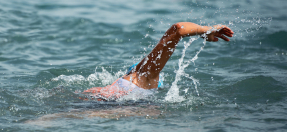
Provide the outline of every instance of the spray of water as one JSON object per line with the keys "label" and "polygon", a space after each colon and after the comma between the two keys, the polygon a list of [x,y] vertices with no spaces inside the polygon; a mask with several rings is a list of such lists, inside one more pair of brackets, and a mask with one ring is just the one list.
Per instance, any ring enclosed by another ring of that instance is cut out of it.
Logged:
{"label": "spray of water", "polygon": [[[185,53],[187,49],[193,41],[197,40],[199,38],[191,38],[190,37],[189,42],[184,42],[184,49],[183,49],[181,58],[179,60],[179,64],[178,62],[179,69],[177,70],[175,79],[165,98],[165,101],[170,102],[181,102],[185,100],[184,97],[179,95],[179,87],[177,86],[177,82],[180,81],[182,76],[186,77],[192,80],[194,85],[195,85],[195,89],[197,93],[198,97],[199,95],[197,88],[197,84],[199,84],[199,81],[192,76],[190,76],[184,72],[184,70],[188,65],[189,67],[190,62],[194,62],[193,63],[198,59],[198,54],[203,50],[206,43],[206,39],[204,39],[203,44],[204,44],[196,54],[193,58],[185,62],[183,60],[185,56]],[[189,90],[187,89],[184,91],[186,92]]]}
{"label": "spray of water", "polygon": [[81,75],[75,74],[77,75],[61,75],[55,78],[51,79],[53,81],[63,81],[67,83],[65,84],[70,84],[72,85],[76,83],[82,84],[82,85],[86,82],[90,83],[89,84],[89,87],[102,86],[104,86],[112,84],[115,80],[124,75],[125,75],[126,71],[121,71],[121,70],[115,73],[114,75],[106,70],[104,67],[101,67],[101,72],[98,72],[96,67],[95,72],[95,73],[89,75],[87,78]]}

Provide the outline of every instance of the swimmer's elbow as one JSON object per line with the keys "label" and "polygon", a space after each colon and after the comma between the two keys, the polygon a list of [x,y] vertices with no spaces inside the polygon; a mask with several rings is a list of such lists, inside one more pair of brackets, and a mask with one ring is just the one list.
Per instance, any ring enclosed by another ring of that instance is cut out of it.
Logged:
{"label": "swimmer's elbow", "polygon": [[172,25],[169,29],[169,31],[168,29],[164,36],[169,36],[175,33],[176,34],[180,33],[179,32],[180,27],[181,27],[180,23],[176,23]]}
{"label": "swimmer's elbow", "polygon": [[180,37],[184,37],[188,36],[188,34],[185,30],[185,26],[187,26],[186,22],[179,22],[174,24],[173,24],[172,28],[174,28],[176,32]]}

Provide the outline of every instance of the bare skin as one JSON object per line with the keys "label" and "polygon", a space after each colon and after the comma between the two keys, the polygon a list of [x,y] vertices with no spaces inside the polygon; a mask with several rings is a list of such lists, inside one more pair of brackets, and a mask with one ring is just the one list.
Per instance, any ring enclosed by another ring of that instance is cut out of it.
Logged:
{"label": "bare skin", "polygon": [[[205,26],[201,26],[190,22],[181,22],[174,24],[168,29],[159,42],[149,54],[133,69],[129,75],[125,75],[123,78],[131,82],[141,88],[146,89],[150,89],[157,88],[159,79],[159,74],[173,53],[179,41],[183,38],[188,36],[201,35],[207,33],[207,41],[213,42],[217,42],[220,38],[226,41],[230,40],[226,37],[232,37],[234,32],[231,29],[224,25]],[[98,93],[106,97],[110,95],[105,93],[110,90],[110,85],[105,87],[96,87],[83,91],[89,93]],[[119,92],[118,96],[128,94],[125,92]],[[107,91],[103,94],[101,94],[102,91]],[[110,91],[113,93],[115,92]]]}

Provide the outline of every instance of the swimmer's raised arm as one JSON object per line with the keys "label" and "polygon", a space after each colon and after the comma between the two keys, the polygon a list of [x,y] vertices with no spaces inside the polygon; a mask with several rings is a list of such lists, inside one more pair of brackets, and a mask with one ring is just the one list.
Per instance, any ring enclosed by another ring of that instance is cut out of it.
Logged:
{"label": "swimmer's raised arm", "polygon": [[189,22],[181,22],[174,24],[168,29],[159,42],[152,51],[152,52],[145,57],[130,74],[123,78],[129,80],[131,79],[133,83],[137,85],[142,88],[149,89],[153,88],[157,88],[159,76],[159,74],[174,51],[177,44],[182,38],[188,36],[201,35],[207,32],[207,41],[217,42],[219,37],[220,38],[226,41],[230,40],[225,36],[232,37],[233,35],[233,31],[225,25],[214,25],[213,27],[209,26],[202,26]]}

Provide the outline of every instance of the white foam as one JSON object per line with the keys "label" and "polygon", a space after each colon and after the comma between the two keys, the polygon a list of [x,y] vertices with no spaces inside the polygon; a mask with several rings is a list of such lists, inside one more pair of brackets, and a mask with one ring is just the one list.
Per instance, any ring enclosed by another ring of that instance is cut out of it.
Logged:
{"label": "white foam", "polygon": [[91,86],[92,85],[96,85],[95,84],[96,81],[100,82],[101,85],[109,85],[113,83],[116,79],[124,75],[126,73],[122,71],[119,71],[113,75],[107,71],[103,66],[102,68],[102,72],[97,72],[97,68],[95,69],[95,73],[91,74],[86,78],[84,76],[76,74],[77,75],[61,75],[50,80],[55,81],[65,81],[66,83],[89,82]]}
{"label": "white foam", "polygon": [[85,77],[84,77],[81,75],[68,75],[70,76],[65,75],[61,75],[57,77],[52,79],[52,81],[56,81],[63,80],[67,82],[71,82],[80,81],[86,80]]}

